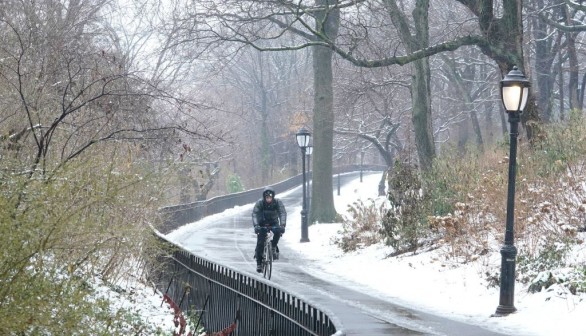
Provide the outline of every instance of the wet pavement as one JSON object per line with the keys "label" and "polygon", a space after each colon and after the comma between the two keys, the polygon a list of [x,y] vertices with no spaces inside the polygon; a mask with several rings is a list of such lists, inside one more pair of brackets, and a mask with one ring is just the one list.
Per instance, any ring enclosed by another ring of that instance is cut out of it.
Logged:
{"label": "wet pavement", "polygon": [[[385,335],[446,335],[473,336],[506,335],[486,329],[482,326],[472,325],[399,305],[386,299],[382,299],[354,289],[361,287],[344,279],[334,278],[303,266],[304,262],[301,256],[288,248],[286,244],[280,243],[281,258],[275,262],[271,281],[294,294],[307,299],[326,312],[335,316],[335,321],[341,321],[341,325],[335,324],[345,335],[360,335],[364,336]],[[253,252],[256,241],[252,231],[251,216],[252,205],[231,210],[231,217],[219,216],[217,220],[204,219],[198,223],[197,230],[177,236],[173,233],[167,235],[170,239],[180,244],[192,253],[225,265],[252,276],[260,276],[254,271],[255,267]],[[281,197],[288,210],[299,206],[302,192],[300,187]],[[357,174],[342,175],[342,183],[348,180],[358,178]]]}

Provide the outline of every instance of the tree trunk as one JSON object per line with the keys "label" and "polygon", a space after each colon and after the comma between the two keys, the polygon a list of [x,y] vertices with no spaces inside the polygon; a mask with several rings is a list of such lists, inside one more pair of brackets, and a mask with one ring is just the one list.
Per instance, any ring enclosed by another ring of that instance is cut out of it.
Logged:
{"label": "tree trunk", "polygon": [[[420,168],[423,170],[427,170],[431,168],[432,162],[435,157],[435,147],[433,135],[431,112],[431,99],[429,58],[425,58],[416,60],[412,62],[412,75],[413,81],[411,86],[412,110],[412,121],[414,128],[416,145]],[[400,9],[395,1],[385,1],[391,20],[396,28],[402,41],[410,53],[429,47],[429,24],[428,20],[429,4],[429,0],[417,0],[415,8],[413,12],[414,28],[414,32],[411,31],[410,25],[406,17]]]}
{"label": "tree trunk", "polygon": [[378,185],[378,196],[386,196],[386,191],[387,179],[388,173],[390,168],[386,170],[385,170],[382,175]]}
{"label": "tree trunk", "polygon": [[557,63],[559,79],[558,80],[559,110],[560,121],[564,121],[565,119],[565,99],[564,78],[563,65],[563,61],[562,59],[558,59],[558,65]]}
{"label": "tree trunk", "polygon": [[[526,69],[523,54],[523,33],[522,0],[502,0],[502,17],[496,18],[494,11],[494,0],[480,0],[476,1],[464,0],[456,0],[468,8],[478,16],[480,29],[487,42],[486,44],[478,45],[482,52],[496,62],[503,78],[515,65],[529,78],[530,73]],[[527,133],[527,137],[530,141],[536,136],[537,128],[540,122],[537,105],[533,95],[531,87],[529,90],[529,100],[522,116],[522,124]]]}
{"label": "tree trunk", "polygon": [[[328,48],[318,46],[313,48],[314,91],[313,128],[314,147],[312,164],[313,180],[311,193],[312,198],[309,223],[319,222],[324,223],[331,223],[336,221],[337,214],[335,208],[333,198],[333,180],[332,175],[334,114],[333,107],[333,76],[332,65],[333,51]],[[337,37],[339,22],[339,10],[327,10],[328,6],[335,5],[336,1],[330,4],[329,0],[319,0],[315,3],[327,8],[316,15],[317,21],[317,30],[333,40]]]}
{"label": "tree trunk", "polygon": [[333,53],[330,49],[322,47],[315,47],[313,51],[314,73],[314,107],[313,128],[314,150],[315,155],[312,168],[313,176],[312,190],[313,200],[311,205],[310,218],[310,223],[317,222],[334,222],[336,217],[336,212],[333,200],[332,165],[333,149],[333,127],[334,123],[333,104],[333,86],[332,59]]}
{"label": "tree trunk", "polygon": [[269,118],[268,100],[267,91],[265,85],[265,77],[264,73],[265,65],[263,57],[261,53],[258,53],[259,75],[257,87],[259,100],[258,107],[261,117],[261,121],[259,133],[260,137],[260,161],[261,183],[266,186],[270,180],[270,164],[271,158],[270,145],[269,141],[270,135],[269,129],[270,125]]}
{"label": "tree trunk", "polygon": [[418,60],[413,63],[414,70],[413,81],[411,92],[413,109],[412,114],[412,120],[414,127],[417,151],[421,169],[425,171],[430,169],[435,155],[435,147],[433,137],[431,110],[430,73],[428,58]]}
{"label": "tree trunk", "polygon": [[[555,79],[555,71],[552,70],[553,61],[558,51],[562,34],[558,33],[552,43],[552,33],[548,30],[549,25],[545,21],[535,17],[532,21],[534,26],[535,56],[536,84],[538,94],[537,103],[541,110],[542,120],[547,123],[552,121],[553,90]],[[537,4],[540,9],[544,7],[543,0],[538,0]]]}
{"label": "tree trunk", "polygon": [[577,109],[580,105],[578,96],[579,68],[578,59],[576,51],[576,41],[574,33],[567,33],[567,51],[569,63],[569,79],[568,84],[569,106],[570,110]]}
{"label": "tree trunk", "polygon": [[[453,85],[458,96],[462,97],[461,106],[461,110],[465,112],[470,109],[468,115],[474,132],[475,142],[478,148],[483,152],[484,148],[480,124],[476,110],[472,108],[474,100],[471,93],[471,88],[467,86],[465,80],[471,82],[475,80],[475,66],[466,66],[461,75],[457,70],[454,60],[442,55],[446,68],[445,72],[451,84]],[[467,120],[459,124],[459,131],[458,148],[463,151],[470,138],[469,130],[470,126]]]}

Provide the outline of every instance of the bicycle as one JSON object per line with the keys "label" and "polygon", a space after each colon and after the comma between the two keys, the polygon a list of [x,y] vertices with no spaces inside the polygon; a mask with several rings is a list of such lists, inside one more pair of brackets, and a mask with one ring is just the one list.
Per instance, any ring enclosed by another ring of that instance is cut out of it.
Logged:
{"label": "bicycle", "polygon": [[263,277],[270,281],[272,273],[273,252],[272,245],[272,241],[274,234],[271,228],[267,228],[267,234],[263,250],[262,259],[261,266],[262,264],[262,269]]}

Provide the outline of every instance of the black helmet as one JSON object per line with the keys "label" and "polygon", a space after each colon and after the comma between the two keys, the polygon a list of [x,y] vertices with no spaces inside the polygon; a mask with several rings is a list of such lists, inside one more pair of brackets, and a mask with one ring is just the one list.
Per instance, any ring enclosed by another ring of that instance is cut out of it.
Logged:
{"label": "black helmet", "polygon": [[265,188],[262,195],[263,195],[263,199],[264,198],[268,196],[271,196],[273,199],[275,195],[275,191],[271,188]]}

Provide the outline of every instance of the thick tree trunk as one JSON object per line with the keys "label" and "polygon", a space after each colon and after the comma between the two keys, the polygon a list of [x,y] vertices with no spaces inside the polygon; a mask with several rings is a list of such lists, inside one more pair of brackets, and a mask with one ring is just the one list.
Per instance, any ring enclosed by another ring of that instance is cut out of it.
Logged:
{"label": "thick tree trunk", "polygon": [[316,46],[313,50],[314,74],[314,108],[313,127],[314,151],[315,155],[313,161],[312,200],[310,214],[310,223],[317,222],[334,222],[337,214],[334,206],[333,197],[332,167],[333,147],[333,127],[334,123],[333,102],[333,86],[332,59],[333,53],[331,49]]}
{"label": "thick tree trunk", "polygon": [[[435,146],[433,135],[431,112],[431,100],[430,79],[431,77],[428,57],[412,61],[412,83],[411,87],[412,107],[412,119],[415,135],[415,143],[417,150],[420,168],[425,171],[431,168],[432,162],[435,157]],[[429,0],[417,0],[413,14],[413,32],[406,17],[399,8],[397,2],[388,0],[385,4],[394,26],[396,27],[402,41],[410,53],[429,47],[429,24],[428,20],[429,4]]]}
{"label": "thick tree trunk", "polygon": [[[331,223],[336,221],[337,214],[335,208],[333,198],[333,182],[332,173],[333,145],[334,114],[333,107],[333,76],[332,65],[333,51],[327,47],[313,47],[314,92],[313,129],[314,148],[313,152],[312,169],[313,174],[311,195],[312,199],[309,217],[309,222]],[[339,23],[339,10],[326,10],[317,15],[317,29],[333,41],[337,35]],[[336,1],[320,0],[315,2],[321,6],[335,5]]]}
{"label": "thick tree trunk", "polygon": [[[436,154],[434,138],[433,137],[431,99],[431,72],[429,62],[429,58],[424,58],[413,62],[413,84],[411,90],[413,109],[412,119],[414,127],[420,167],[425,171],[431,169],[433,160]],[[429,47],[429,0],[417,0],[416,7],[413,13],[415,32],[414,36],[407,36],[403,31],[403,40],[409,39],[409,44],[412,52],[418,49],[423,49]]]}
{"label": "thick tree trunk", "polygon": [[430,72],[428,58],[413,62],[414,73],[413,78],[413,83],[411,88],[412,102],[413,107],[412,116],[412,120],[414,127],[416,144],[420,167],[424,171],[430,169],[435,155],[435,147],[433,137],[431,110]]}

